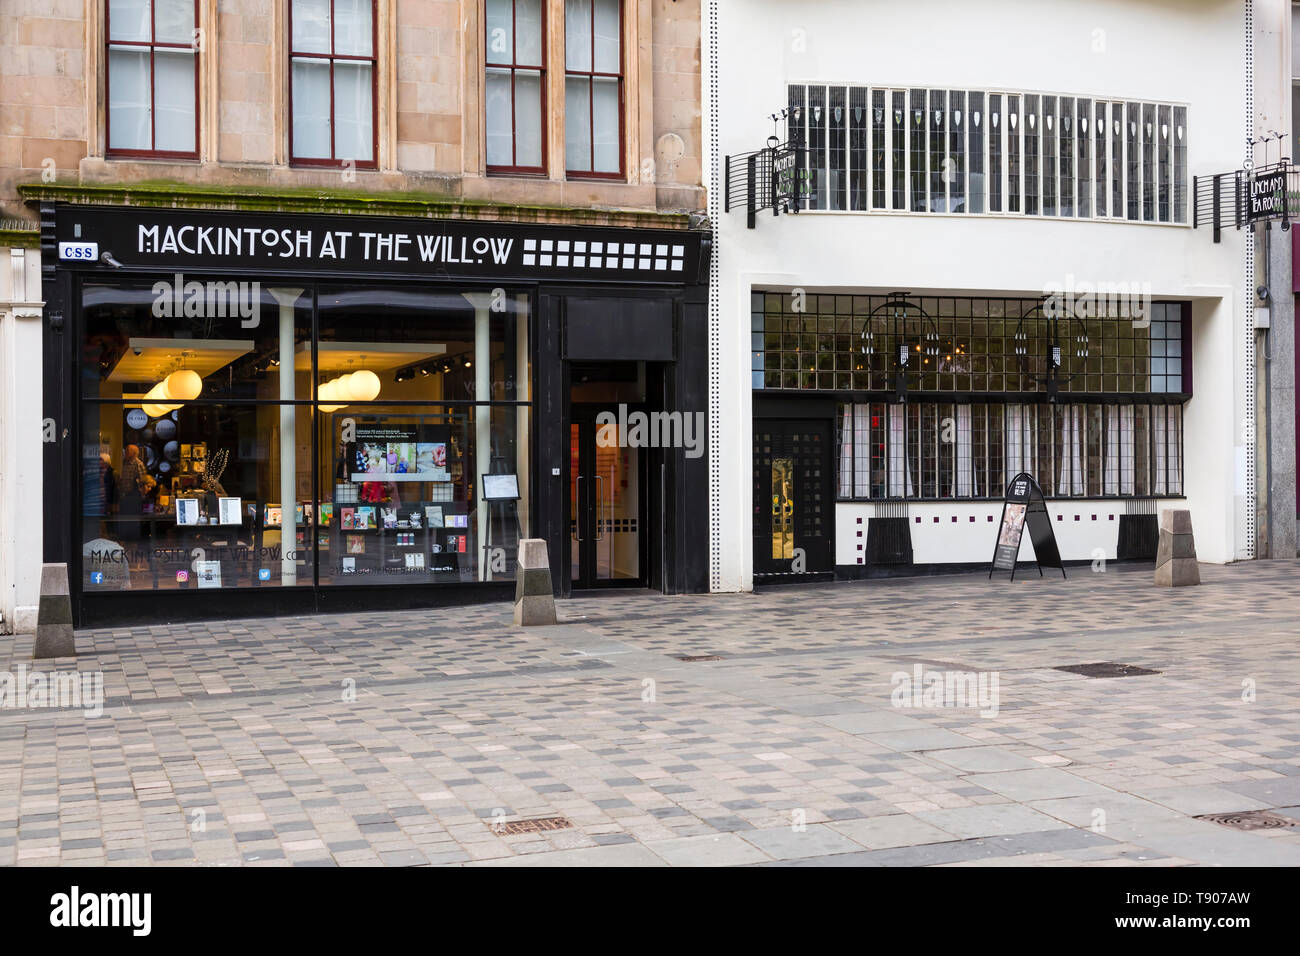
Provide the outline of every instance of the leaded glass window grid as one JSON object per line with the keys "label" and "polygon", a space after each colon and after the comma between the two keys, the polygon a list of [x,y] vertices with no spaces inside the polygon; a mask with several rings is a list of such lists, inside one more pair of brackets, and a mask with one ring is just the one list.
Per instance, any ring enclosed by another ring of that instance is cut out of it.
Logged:
{"label": "leaded glass window grid", "polygon": [[1189,227],[1188,201],[1187,106],[1018,90],[961,90],[820,82],[788,85],[788,136],[805,147],[809,190],[802,207],[811,212],[905,212],[924,215],[967,214],[1033,218],[1068,218]]}
{"label": "leaded glass window grid", "polygon": [[[752,387],[756,390],[893,393],[898,340],[886,309],[887,296],[754,291],[751,308]],[[1045,388],[1049,327],[1040,299],[933,296],[917,296],[914,300],[934,322],[938,332],[938,355],[924,355],[921,328],[910,318],[902,330],[911,358],[907,375],[908,395],[1043,395]],[[1062,396],[1191,396],[1191,382],[1185,379],[1185,356],[1190,357],[1185,305],[1174,302],[1130,303],[1145,314],[1124,314],[1127,303],[1120,297],[1106,301],[1108,317],[1083,319],[1086,348],[1076,344],[1078,326],[1062,319],[1057,338],[1062,348],[1059,389]],[[1017,331],[1024,331],[1023,354],[1018,351]]]}

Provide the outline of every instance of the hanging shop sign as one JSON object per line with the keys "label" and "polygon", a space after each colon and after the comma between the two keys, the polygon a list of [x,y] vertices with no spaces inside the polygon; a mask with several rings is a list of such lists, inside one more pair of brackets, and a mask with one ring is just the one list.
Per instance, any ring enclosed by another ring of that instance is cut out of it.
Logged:
{"label": "hanging shop sign", "polygon": [[455,278],[566,280],[695,284],[701,273],[702,232],[683,230],[553,226],[494,222],[220,212],[63,206],[56,211],[55,234],[59,245],[96,246],[98,258],[69,258],[60,263],[68,268],[97,271],[119,267],[176,270],[201,268],[307,272],[366,273]]}
{"label": "hanging shop sign", "polygon": [[758,211],[771,209],[775,217],[782,212],[797,213],[809,191],[807,148],[793,142],[780,143],[772,136],[767,147],[747,153],[728,155],[724,158],[723,211],[745,209],[747,228],[754,228]]}
{"label": "hanging shop sign", "polygon": [[1281,162],[1259,167],[1247,167],[1225,173],[1193,177],[1192,228],[1211,227],[1214,242],[1220,242],[1222,230],[1230,226],[1240,229],[1247,226],[1253,230],[1255,223],[1280,220],[1282,231],[1289,231],[1292,215],[1289,207],[1288,186],[1292,172],[1297,168],[1285,159]]}
{"label": "hanging shop sign", "polygon": [[1028,525],[1040,577],[1044,566],[1059,568],[1065,578],[1065,572],[1043,494],[1033,477],[1026,473],[1019,473],[1006,488],[1002,517],[998,527],[998,535],[989,576],[996,570],[1009,570],[1014,581],[1017,559],[1024,530]]}
{"label": "hanging shop sign", "polygon": [[773,150],[772,159],[773,208],[793,212],[797,212],[803,196],[806,195],[805,183],[807,172],[802,161],[803,151],[793,146],[787,145]]}
{"label": "hanging shop sign", "polygon": [[1248,180],[1248,187],[1246,212],[1248,222],[1283,217],[1286,212],[1287,169],[1274,169],[1269,171],[1258,173]]}

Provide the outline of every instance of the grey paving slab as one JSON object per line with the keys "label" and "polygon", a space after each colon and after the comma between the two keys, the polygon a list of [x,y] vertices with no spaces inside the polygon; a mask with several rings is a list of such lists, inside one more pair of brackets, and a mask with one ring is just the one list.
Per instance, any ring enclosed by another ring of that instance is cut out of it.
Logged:
{"label": "grey paving slab", "polygon": [[985,839],[971,839],[958,842],[875,851],[868,856],[879,866],[930,866],[1001,860],[1014,865],[1019,857],[1027,857],[1039,854],[1056,853],[1088,847],[1110,849],[1117,845],[1105,836],[1075,829],[1067,829],[996,836]]}
{"label": "grey paving slab", "polygon": [[876,710],[859,713],[839,714],[817,717],[817,722],[849,734],[867,734],[894,731],[921,730],[929,728],[925,721],[895,710]]}
{"label": "grey paving slab", "polygon": [[[1279,807],[1300,804],[1300,777],[1293,776],[1270,779],[1262,779],[1223,783],[1221,788],[1261,801],[1265,806]],[[1293,760],[1300,759],[1300,756],[1292,756]]]}
{"label": "grey paving slab", "polygon": [[864,846],[826,825],[820,824],[807,824],[804,829],[797,831],[789,827],[747,831],[738,835],[774,859],[788,859],[860,851]]}
{"label": "grey paving slab", "polygon": [[1246,832],[1230,830],[1208,822],[1188,820],[1153,824],[1124,839],[1171,855],[1193,860],[1205,865],[1228,866],[1300,866],[1300,842],[1283,842],[1260,832]]}
{"label": "grey paving slab", "polygon": [[841,698],[828,695],[811,695],[807,697],[786,698],[779,701],[777,705],[788,712],[819,717],[861,713],[873,710],[875,705],[866,702]]}
{"label": "grey paving slab", "polygon": [[647,847],[638,843],[580,848],[469,862],[463,865],[492,867],[507,866],[546,867],[647,867],[668,865],[664,860]]}
{"label": "grey paving slab", "polygon": [[962,839],[1063,829],[1070,826],[1058,819],[1019,804],[994,804],[974,807],[961,807],[928,811],[917,811],[917,817]]}
{"label": "grey paving slab", "polygon": [[939,728],[917,729],[865,734],[868,740],[894,751],[918,751],[943,750],[967,746],[976,747],[981,744],[979,740]]}
{"label": "grey paving slab", "polygon": [[854,820],[837,821],[826,824],[831,828],[845,835],[855,842],[870,849],[877,849],[933,843],[951,842],[955,838],[955,834],[909,814],[894,814]]}
{"label": "grey paving slab", "polygon": [[1028,756],[1014,752],[1004,747],[975,745],[951,750],[930,750],[926,756],[963,772],[976,773],[1036,769],[1041,769],[1044,765]]}
{"label": "grey paving slab", "polygon": [[1042,768],[1033,770],[1008,771],[968,775],[966,779],[972,783],[1016,800],[1026,801],[1085,795],[1103,795],[1110,792],[1107,788],[1063,770],[1052,768]]}
{"label": "grey paving slab", "polygon": [[1221,787],[1206,785],[1195,785],[1181,787],[1152,789],[1134,788],[1135,795],[1190,816],[1262,809],[1276,805],[1267,801],[1237,793]]}
{"label": "grey paving slab", "polygon": [[650,842],[645,845],[672,866],[731,866],[765,862],[771,859],[769,855],[732,832],[714,835],[702,835]]}
{"label": "grey paving slab", "polygon": [[1057,798],[1042,800],[1031,800],[1027,805],[1036,810],[1080,828],[1104,828],[1112,823],[1132,826],[1141,823],[1183,819],[1184,815],[1162,805],[1125,793],[1109,793],[1084,797]]}

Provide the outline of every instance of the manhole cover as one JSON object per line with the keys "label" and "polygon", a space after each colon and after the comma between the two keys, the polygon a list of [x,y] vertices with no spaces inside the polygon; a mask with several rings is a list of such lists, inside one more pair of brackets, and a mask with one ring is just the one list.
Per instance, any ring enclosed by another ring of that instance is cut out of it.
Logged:
{"label": "manhole cover", "polygon": [[1060,671],[1078,674],[1090,678],[1115,678],[1119,677],[1155,675],[1162,672],[1133,665],[1110,662],[1100,662],[1087,664],[1062,666],[1052,668]]}
{"label": "manhole cover", "polygon": [[696,655],[694,656],[679,656],[677,659],[684,662],[695,662],[718,661],[724,659],[717,655]]}
{"label": "manhole cover", "polygon": [[490,824],[495,832],[499,834],[513,834],[530,833],[559,830],[572,828],[572,823],[564,817],[547,817],[530,819],[504,823],[496,823]]}
{"label": "manhole cover", "polygon": [[1260,810],[1229,813],[1208,814],[1195,817],[1195,819],[1208,821],[1238,830],[1254,830],[1293,827],[1300,825],[1300,820],[1283,816],[1271,811]]}

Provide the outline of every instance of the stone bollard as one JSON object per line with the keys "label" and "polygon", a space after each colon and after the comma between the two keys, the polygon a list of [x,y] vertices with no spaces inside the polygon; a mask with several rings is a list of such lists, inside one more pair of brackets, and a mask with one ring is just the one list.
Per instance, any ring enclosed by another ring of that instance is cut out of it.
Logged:
{"label": "stone bollard", "polygon": [[1161,512],[1155,575],[1155,585],[1174,587],[1200,584],[1199,572],[1196,556],[1190,511],[1181,509],[1168,509]]}
{"label": "stone bollard", "polygon": [[42,567],[37,621],[33,657],[39,659],[75,656],[76,652],[72,622],[67,565],[62,563],[44,563]]}
{"label": "stone bollard", "polygon": [[519,544],[518,553],[514,623],[521,626],[542,625],[553,625],[557,623],[556,612],[546,540],[541,539],[522,539]]}

